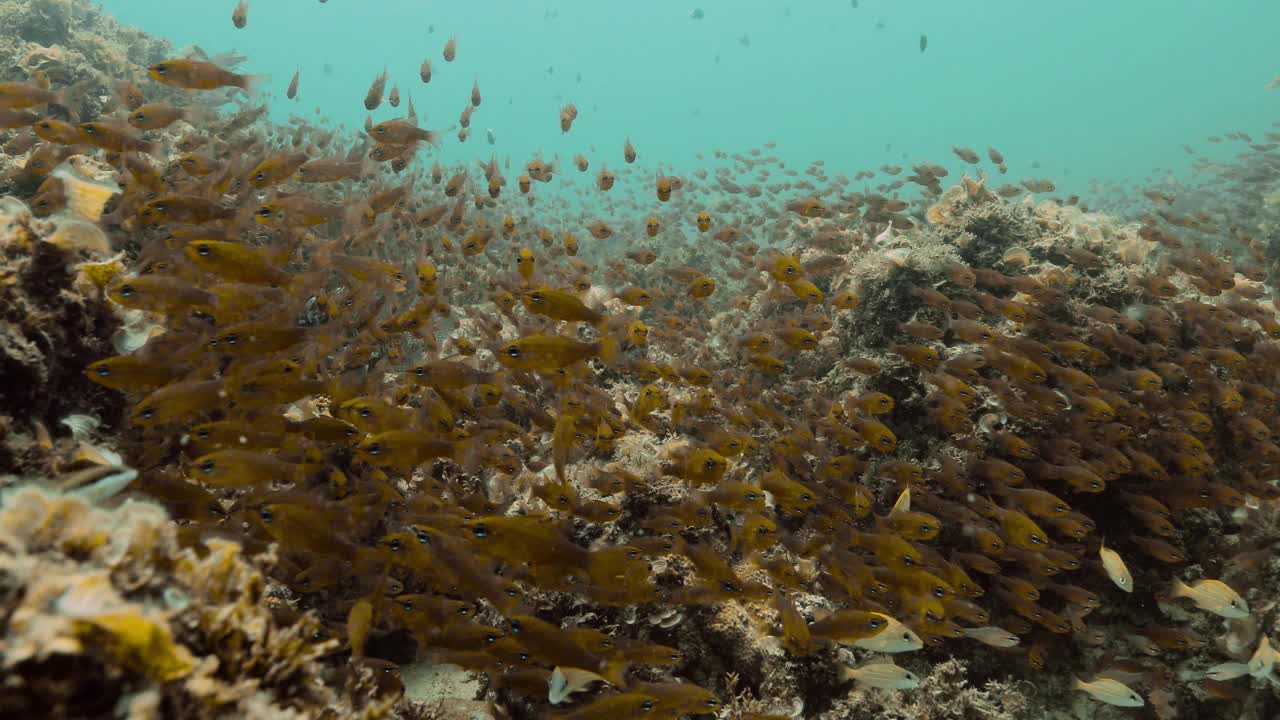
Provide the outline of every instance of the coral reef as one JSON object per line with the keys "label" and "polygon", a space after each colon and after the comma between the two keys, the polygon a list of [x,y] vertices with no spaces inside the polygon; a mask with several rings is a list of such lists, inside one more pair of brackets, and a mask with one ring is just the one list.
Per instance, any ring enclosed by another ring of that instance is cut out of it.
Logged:
{"label": "coral reef", "polygon": [[[1277,631],[1280,345],[1266,243],[1166,204],[1118,218],[1057,197],[1046,179],[991,190],[981,169],[946,188],[947,168],[927,163],[871,192],[813,166],[798,181],[768,154],[721,156],[726,165],[680,177],[601,169],[581,210],[538,199],[535,183],[571,182],[538,156],[509,184],[501,164],[416,167],[418,151],[441,140],[408,117],[371,125],[358,141],[303,122],[273,125],[260,107],[217,108],[252,80],[196,59],[191,74],[145,72],[173,51],[72,0],[8,2],[20,39],[0,43],[0,65],[33,102],[86,125],[15,130],[5,172],[0,255],[0,486],[38,478],[50,489],[6,489],[0,505],[0,714],[28,714],[45,702],[66,715],[352,717],[724,716],[963,720],[1124,715],[1097,702],[1145,701],[1157,718],[1269,717],[1279,698],[1270,665],[1246,666]],[[167,126],[105,129],[142,100],[173,104]],[[1119,683],[1124,695],[1079,689],[1082,680]],[[119,493],[127,500],[113,511],[89,503]],[[622,239],[633,229],[655,239],[651,248]],[[365,101],[380,106],[385,75]]]}
{"label": "coral reef", "polygon": [[337,646],[314,617],[302,613],[283,623],[272,609],[261,570],[273,560],[268,556],[247,559],[235,543],[211,539],[201,550],[179,547],[179,529],[159,506],[144,502],[127,502],[115,510],[102,510],[79,498],[23,487],[6,490],[0,510],[0,662],[4,672],[4,692],[0,694],[0,713],[6,717],[46,714],[59,717],[86,717],[115,713],[134,718],[161,717],[386,717],[397,696],[379,698],[372,669],[353,671],[345,680],[333,677],[320,661]]}
{"label": "coral reef", "polygon": [[5,483],[4,476],[25,474],[48,476],[60,471],[53,458],[54,434],[67,435],[59,421],[71,414],[83,414],[110,422],[119,417],[122,406],[117,396],[90,382],[83,374],[87,359],[112,353],[111,338],[120,325],[116,312],[102,293],[102,284],[123,266],[85,250],[84,239],[68,224],[35,218],[23,204],[8,198],[0,212],[0,375],[5,379],[0,385],[0,487]]}
{"label": "coral reef", "polygon": [[918,689],[910,693],[888,692],[876,689],[857,689],[836,701],[832,709],[817,717],[823,720],[1026,720],[1051,717],[1045,708],[1035,708],[1026,696],[1028,687],[991,680],[981,687],[973,687],[968,678],[968,668],[965,661],[953,658],[933,665]]}

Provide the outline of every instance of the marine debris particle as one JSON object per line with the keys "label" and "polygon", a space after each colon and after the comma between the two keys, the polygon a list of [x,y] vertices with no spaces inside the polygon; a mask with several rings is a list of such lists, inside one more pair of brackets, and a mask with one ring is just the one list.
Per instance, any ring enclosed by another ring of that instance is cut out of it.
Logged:
{"label": "marine debris particle", "polygon": [[[541,153],[449,164],[436,151],[456,136],[423,127],[408,97],[404,114],[350,133],[300,121],[274,126],[259,103],[219,108],[226,93],[252,94],[259,79],[196,56],[148,59],[91,88],[73,73],[14,77],[0,86],[0,108],[15,131],[5,243],[23,292],[38,295],[82,260],[85,282],[146,331],[132,353],[78,358],[84,377],[127,405],[121,451],[140,476],[129,491],[165,504],[189,545],[170,570],[233,573],[238,545],[277,554],[268,575],[291,615],[320,618],[288,646],[317,667],[331,653],[369,697],[397,700],[399,666],[446,663],[487,676],[489,697],[537,716],[557,701],[573,716],[704,714],[781,692],[759,715],[882,689],[931,689],[929,657],[968,656],[1010,677],[1043,672],[1108,704],[1199,707],[1170,666],[1200,646],[1213,618],[1262,621],[1264,589],[1184,527],[1262,527],[1276,500],[1278,319],[1261,227],[1223,222],[1154,187],[1122,221],[1036,177],[992,188],[987,180],[1008,170],[1003,153],[953,146],[954,159],[835,175],[821,162],[792,169],[767,146],[736,154],[714,149],[690,170],[639,157],[624,127],[606,148],[574,147],[572,167]],[[207,671],[165,614],[134,599],[110,611],[79,614],[65,636],[149,683],[179,682]],[[1270,677],[1275,661],[1263,628],[1195,681],[1225,697],[1240,677]],[[530,124],[551,140],[572,130],[580,108],[560,100],[557,135],[550,113]],[[458,101],[461,143],[482,106],[478,78]],[[39,353],[35,340],[5,334],[5,360],[16,366]],[[1142,661],[1097,661],[1096,645],[1122,641],[1140,649]],[[359,104],[382,111],[389,69],[376,75]],[[45,548],[71,537],[53,525],[36,533]],[[48,422],[29,424],[39,447],[53,448]],[[47,116],[56,104],[77,108],[78,124]],[[310,668],[291,675],[298,687],[322,686]],[[1266,551],[1277,538],[1261,534],[1245,552]],[[578,207],[556,201],[561,188],[581,194]],[[257,608],[261,576],[243,592]],[[725,678],[742,667],[745,688]],[[442,57],[457,62],[453,36]]]}

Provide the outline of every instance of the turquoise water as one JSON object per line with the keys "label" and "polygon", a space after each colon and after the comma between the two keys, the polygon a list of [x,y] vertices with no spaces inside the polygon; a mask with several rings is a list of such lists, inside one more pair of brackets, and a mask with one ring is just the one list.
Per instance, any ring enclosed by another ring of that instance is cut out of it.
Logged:
{"label": "turquoise water", "polygon": [[[494,149],[520,163],[539,151],[569,161],[577,153],[620,166],[622,142],[629,134],[644,163],[668,162],[678,172],[695,166],[695,152],[739,152],[775,140],[778,154],[794,167],[822,159],[831,175],[927,159],[956,167],[951,145],[995,146],[1009,158],[1010,177],[1051,176],[1062,188],[1085,189],[1088,179],[1142,179],[1158,168],[1186,169],[1184,142],[1206,152],[1231,152],[1202,142],[1205,136],[1239,129],[1254,132],[1280,115],[1280,93],[1263,90],[1280,69],[1274,38],[1280,23],[1280,3],[1251,0],[1199,2],[868,0],[826,0],[572,1],[252,0],[247,28],[236,30],[229,19],[236,2],[162,2],[158,0],[107,0],[103,6],[121,20],[184,45],[195,43],[211,53],[234,49],[248,56],[247,72],[270,74],[275,114],[306,113],[357,126],[364,122],[363,94],[384,64],[433,129],[455,126],[477,78],[484,96],[467,143],[446,142],[441,160],[484,158]],[[557,111],[567,100],[577,104],[581,115],[568,136],[560,134]],[[283,90],[297,67],[303,69],[298,103],[285,101]],[[451,33],[458,36],[458,60],[445,64],[440,51]],[[417,73],[423,57],[433,58],[434,79],[423,87]],[[403,114],[383,104],[374,120]],[[497,135],[493,149],[484,142],[487,127]],[[927,51],[919,51],[920,34],[928,35]],[[703,8],[702,20],[689,17],[693,7]]]}

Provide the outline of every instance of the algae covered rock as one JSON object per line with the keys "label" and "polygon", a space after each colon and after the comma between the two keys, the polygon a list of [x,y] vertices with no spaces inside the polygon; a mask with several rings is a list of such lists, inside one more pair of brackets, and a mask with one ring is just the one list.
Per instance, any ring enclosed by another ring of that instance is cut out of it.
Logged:
{"label": "algae covered rock", "polygon": [[[278,620],[261,571],[272,557],[247,558],[235,542],[212,539],[198,550],[179,546],[178,528],[161,508],[146,502],[126,502],[115,510],[103,510],[77,497],[22,486],[0,496],[0,669],[4,678],[0,701],[0,717],[81,717],[107,715],[127,708],[141,716],[226,717],[299,716],[384,717],[399,698],[394,694],[380,695],[371,672],[324,661],[338,646],[312,614],[293,615],[287,623]],[[166,709],[158,715],[148,714],[155,707]]]}

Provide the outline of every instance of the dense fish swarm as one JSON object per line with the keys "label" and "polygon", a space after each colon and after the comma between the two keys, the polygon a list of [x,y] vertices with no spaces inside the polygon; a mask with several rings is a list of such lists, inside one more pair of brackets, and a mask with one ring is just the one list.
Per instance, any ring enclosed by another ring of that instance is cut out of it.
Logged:
{"label": "dense fish swarm", "polygon": [[[930,162],[831,177],[820,162],[797,172],[762,147],[682,174],[646,166],[628,136],[609,153],[444,166],[431,158],[442,142],[464,142],[483,98],[475,81],[454,136],[421,127],[407,92],[404,114],[351,135],[306,124],[273,125],[234,57],[164,54],[76,3],[45,2],[98,27],[93,52],[126,38],[118,64],[91,66],[83,38],[50,28],[38,44],[18,42],[0,96],[7,162],[0,230],[1,487],[38,480],[55,489],[11,488],[0,498],[0,711],[30,714],[52,695],[66,713],[160,716],[452,717],[681,718],[1033,718],[1071,702],[1147,708],[1156,717],[1274,717],[1280,486],[1280,316],[1274,303],[1274,251],[1262,241],[1280,216],[1280,163],[1273,144],[1216,173],[1216,181],[1251,187],[1247,212],[1210,192],[1153,187],[1130,213],[1100,214],[1040,177],[993,186],[1007,170],[1000,151],[954,147],[961,172]],[[450,699],[416,681],[427,666],[476,676]],[[382,68],[362,102],[378,110],[392,76]],[[579,108],[564,103],[558,130],[571,134]],[[452,35],[441,58],[465,64]],[[231,17],[246,26],[247,1]],[[386,105],[402,104],[394,81]]]}

